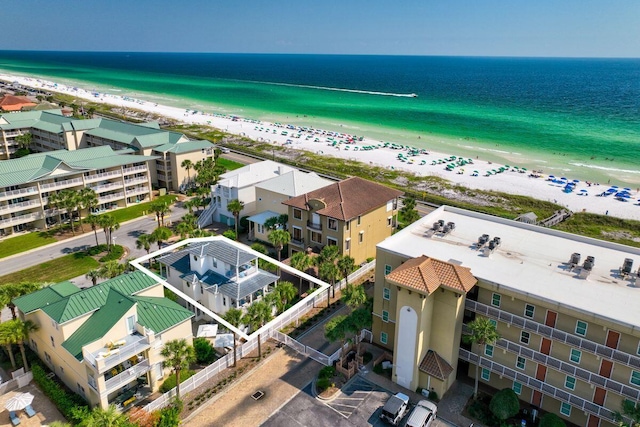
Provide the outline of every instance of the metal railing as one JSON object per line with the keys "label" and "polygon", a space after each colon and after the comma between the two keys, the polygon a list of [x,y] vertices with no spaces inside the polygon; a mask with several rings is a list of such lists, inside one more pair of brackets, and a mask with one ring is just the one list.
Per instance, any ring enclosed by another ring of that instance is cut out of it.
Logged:
{"label": "metal railing", "polygon": [[28,214],[0,220],[0,225],[12,225],[27,222],[43,218],[41,212],[36,213]]}
{"label": "metal railing", "polygon": [[133,356],[143,352],[151,347],[146,337],[143,337],[132,343],[119,348],[117,354],[113,354],[102,358],[99,354],[97,356],[83,349],[83,358],[100,374],[111,368],[120,364],[129,359]]}
{"label": "metal railing", "polygon": [[31,187],[23,188],[2,192],[0,194],[0,199],[2,199],[11,198],[15,196],[19,196],[31,194],[35,194],[38,192],[38,188],[35,186]]}
{"label": "metal railing", "polygon": [[124,193],[120,192],[119,193],[104,195],[105,196],[100,196],[98,200],[101,203],[105,201],[113,200],[117,199],[121,199],[124,197]]}
{"label": "metal railing", "polygon": [[322,231],[323,227],[321,223],[315,223],[311,221],[307,221],[307,228],[318,231]]}
{"label": "metal railing", "polygon": [[143,166],[137,166],[123,169],[122,172],[126,174],[129,174],[140,171],[147,171],[148,169],[146,165],[141,165]]}
{"label": "metal railing", "polygon": [[111,190],[109,189],[120,188],[120,190],[123,186],[124,185],[120,182],[116,182],[112,183],[104,184],[101,185],[89,187],[97,193],[101,192],[101,190],[106,191]]}
{"label": "metal railing", "polygon": [[552,340],[561,342],[570,346],[582,349],[598,356],[610,359],[636,369],[640,368],[640,357],[635,356],[568,333],[507,312],[491,306],[467,299],[465,303],[465,308],[469,310],[497,320],[503,321],[529,331],[531,331]]}
{"label": "metal railing", "polygon": [[122,176],[122,172],[119,170],[115,171],[114,171],[99,173],[97,174],[85,175],[85,181],[87,182],[91,182],[102,179],[102,178],[113,177],[118,177]]}
{"label": "metal railing", "polygon": [[149,188],[145,186],[141,187],[137,187],[129,189],[126,190],[126,194],[127,196],[145,193],[147,193],[149,192]]}
{"label": "metal railing", "polygon": [[18,203],[3,205],[0,206],[0,211],[8,211],[10,212],[22,210],[22,208],[28,207],[31,206],[40,206],[40,202],[36,200],[31,200],[27,201]]}
{"label": "metal railing", "polygon": [[481,367],[487,369],[501,376],[520,383],[534,390],[537,390],[544,394],[552,397],[558,400],[568,403],[584,412],[590,413],[606,419],[609,421],[615,421],[613,412],[606,408],[596,404],[539,380],[487,359],[481,357],[476,354],[461,348],[459,351],[459,358],[474,364],[480,364]]}
{"label": "metal railing", "polygon": [[304,246],[304,238],[298,239],[292,237],[290,241],[290,243],[298,246]]}
{"label": "metal railing", "polygon": [[108,394],[116,389],[137,379],[141,375],[147,372],[151,369],[151,366],[148,359],[145,360],[127,369],[115,376],[105,381],[105,389],[99,393],[103,396]]}
{"label": "metal railing", "polygon": [[136,183],[145,182],[147,181],[147,177],[145,176],[141,176],[143,177],[134,177],[129,179],[125,179],[125,184],[128,185],[134,184]]}
{"label": "metal railing", "polygon": [[45,190],[48,189],[53,189],[62,188],[83,184],[83,179],[81,178],[75,178],[67,180],[61,181],[51,183],[41,184],[41,189]]}

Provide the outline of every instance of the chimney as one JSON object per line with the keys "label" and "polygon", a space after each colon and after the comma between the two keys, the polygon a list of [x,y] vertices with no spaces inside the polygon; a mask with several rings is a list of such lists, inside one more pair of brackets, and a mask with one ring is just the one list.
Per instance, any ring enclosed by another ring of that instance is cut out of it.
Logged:
{"label": "chimney", "polygon": [[280,165],[278,167],[278,175],[282,175],[284,171],[283,172],[283,167],[284,166]]}

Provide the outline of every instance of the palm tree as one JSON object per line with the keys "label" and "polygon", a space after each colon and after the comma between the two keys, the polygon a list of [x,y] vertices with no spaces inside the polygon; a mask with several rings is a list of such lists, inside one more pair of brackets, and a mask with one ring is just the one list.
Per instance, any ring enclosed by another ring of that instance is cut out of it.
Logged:
{"label": "palm tree", "polygon": [[330,283],[331,286],[328,290],[327,299],[327,306],[329,306],[330,300],[329,290],[332,290],[333,297],[335,297],[335,281],[339,278],[340,272],[337,266],[332,262],[328,261],[321,264],[318,268],[318,274],[320,278]]}
{"label": "palm tree", "polygon": [[275,288],[272,292],[273,298],[276,308],[280,313],[284,311],[288,304],[294,300],[297,294],[297,291],[292,283],[288,281],[282,281],[277,284]]}
{"label": "palm tree", "polygon": [[330,342],[341,341],[341,348],[343,348],[345,343],[346,336],[348,329],[348,323],[349,321],[348,316],[343,315],[339,315],[331,318],[325,325],[324,330],[324,335]]}
{"label": "palm tree", "polygon": [[13,369],[17,368],[14,355],[12,349],[12,345],[14,344],[10,321],[6,322],[0,323],[0,345],[5,347],[7,353],[10,359],[11,365]]}
{"label": "palm tree", "polygon": [[104,231],[108,250],[110,250],[113,241],[112,236],[113,231],[118,230],[120,226],[120,224],[115,217],[109,214],[104,214],[99,217],[100,221],[99,222]]}
{"label": "palm tree", "polygon": [[87,209],[89,215],[92,208],[98,207],[98,196],[94,190],[88,187],[84,187],[78,194],[79,210],[79,220],[81,231],[84,232],[83,228],[82,219],[82,210]]}
{"label": "palm tree", "polygon": [[108,279],[116,277],[124,273],[126,269],[126,265],[120,263],[116,260],[112,260],[105,263],[98,271],[99,277]]}
{"label": "palm tree", "polygon": [[[242,310],[235,308],[231,308],[223,315],[223,319],[225,320],[233,326],[239,328],[242,322],[243,314]],[[233,338],[234,340],[233,344],[234,368],[237,364],[236,338],[236,333],[233,331]]]}
{"label": "palm tree", "polygon": [[355,259],[347,255],[346,255],[338,259],[337,264],[339,270],[345,280],[345,284],[348,285],[348,277],[353,271],[355,267]]}
{"label": "palm tree", "polygon": [[287,230],[276,229],[269,233],[268,238],[269,242],[276,248],[278,261],[281,261],[281,251],[283,250],[284,246],[288,244],[291,240],[291,236]]}
{"label": "palm tree", "polygon": [[129,421],[127,416],[116,409],[115,405],[109,405],[107,409],[95,408],[91,410],[83,420],[81,425],[84,427],[123,427],[132,425]]}
{"label": "palm tree", "polygon": [[336,259],[340,256],[340,250],[338,246],[334,245],[325,245],[322,249],[319,255],[314,260],[316,265],[318,266],[324,263],[329,262],[334,263]]}
{"label": "palm tree", "polygon": [[150,208],[155,214],[158,222],[158,227],[164,227],[165,223],[164,222],[164,218],[167,214],[171,212],[171,211],[167,203],[159,201],[152,204]]}
{"label": "palm tree", "polygon": [[170,238],[173,234],[171,230],[169,228],[165,227],[157,227],[152,234],[153,238],[154,238],[158,245],[158,249],[162,249],[162,243]]}
{"label": "palm tree", "polygon": [[12,314],[12,319],[17,319],[16,307],[13,301],[15,298],[32,293],[42,288],[43,284],[36,282],[23,282],[19,283],[12,283],[4,285],[0,287],[0,305],[9,307]]}
{"label": "palm tree", "polygon": [[402,201],[403,207],[399,210],[402,215],[403,224],[406,226],[418,220],[421,217],[416,209],[416,202],[413,197],[407,196]]}
{"label": "palm tree", "polygon": [[57,192],[52,192],[54,193],[50,193],[47,197],[47,203],[50,207],[51,208],[56,210],[58,215],[58,225],[62,225],[62,214],[61,209],[62,211],[61,201],[62,201],[59,193]]}
{"label": "palm tree", "polygon": [[194,166],[191,160],[187,159],[186,159],[182,161],[181,166],[183,168],[187,171],[188,177],[188,186],[192,185],[191,184],[190,171],[193,167]]}
{"label": "palm tree", "polygon": [[19,319],[15,319],[4,323],[6,323],[7,332],[13,344],[17,344],[20,350],[25,371],[29,370],[24,344],[29,338],[30,333],[38,330],[39,328],[35,323],[30,320],[23,321]]}
{"label": "palm tree", "polygon": [[[246,315],[242,318],[242,323],[248,325],[251,329],[254,332],[259,329],[272,319],[272,308],[264,301],[259,301],[252,304],[248,307]],[[261,357],[261,339],[259,334],[258,336],[258,345],[259,357]]]}
{"label": "palm tree", "polygon": [[70,224],[72,229],[72,233],[75,237],[75,229],[73,219],[73,212],[78,209],[78,207],[80,204],[79,194],[75,190],[69,189],[64,189],[58,193],[59,203],[60,207],[66,210],[69,216]]}
{"label": "palm tree", "polygon": [[93,214],[89,214],[87,218],[87,223],[91,224],[91,228],[94,232],[95,237],[96,241],[96,246],[99,246],[97,231],[97,230],[100,226],[100,217]]}
{"label": "palm tree", "polygon": [[[467,325],[471,332],[470,335],[464,335],[463,340],[468,343],[473,344],[477,344],[478,346],[493,345],[500,337],[496,329],[496,327],[488,318],[482,317],[478,317],[473,321],[467,324]],[[478,391],[479,374],[480,360],[476,365],[474,392],[474,399],[477,399]]]}
{"label": "palm tree", "polygon": [[362,329],[371,327],[372,321],[372,315],[371,311],[366,308],[361,307],[353,311],[350,315],[349,330],[354,334],[354,338],[356,346],[356,352],[359,356],[360,352],[360,341],[358,335],[362,330]]}
{"label": "palm tree", "polygon": [[153,235],[145,234],[140,234],[136,240],[136,248],[140,250],[140,249],[144,249],[149,255],[151,249],[151,245],[155,242]]}
{"label": "palm tree", "polygon": [[[625,427],[636,427],[640,426],[640,403],[634,402],[627,399],[623,399],[621,406],[621,412],[614,412],[614,418],[620,426]],[[550,420],[556,422],[545,422],[543,427],[556,426],[562,425],[555,420]],[[542,418],[540,424],[542,427]],[[632,421],[629,423],[628,421]]]}
{"label": "palm tree", "polygon": [[342,290],[342,298],[343,302],[353,310],[354,310],[367,301],[367,297],[365,289],[361,286],[358,286],[353,284],[349,284]]}
{"label": "palm tree", "polygon": [[235,199],[228,202],[227,207],[228,211],[232,213],[234,217],[235,221],[235,226],[236,240],[238,240],[238,229],[239,217],[241,212],[244,208],[244,202],[237,199]]}
{"label": "palm tree", "polygon": [[21,149],[28,149],[32,141],[32,134],[28,132],[19,135],[15,137],[15,141],[18,143],[18,147]]}
{"label": "palm tree", "polygon": [[175,374],[176,378],[176,395],[177,399],[180,399],[180,372],[185,369],[188,369],[191,363],[195,362],[196,358],[193,346],[187,343],[186,339],[177,339],[167,342],[164,346],[160,354],[164,358],[163,365],[165,367],[171,368]]}
{"label": "palm tree", "polygon": [[[290,266],[295,269],[304,272],[312,265],[312,260],[310,256],[306,252],[302,251],[303,252],[297,252],[292,255],[290,259]],[[299,276],[299,293],[302,294],[302,276]]]}
{"label": "palm tree", "polygon": [[95,269],[88,271],[85,275],[86,278],[91,280],[93,286],[96,286],[97,282],[97,281],[101,276],[102,278],[100,270],[96,269]]}

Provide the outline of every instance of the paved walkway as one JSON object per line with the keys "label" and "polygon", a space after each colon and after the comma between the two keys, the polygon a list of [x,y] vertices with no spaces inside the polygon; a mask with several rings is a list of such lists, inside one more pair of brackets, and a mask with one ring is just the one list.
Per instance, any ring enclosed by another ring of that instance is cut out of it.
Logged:
{"label": "paved walkway", "polygon": [[[264,362],[247,374],[232,387],[218,397],[206,403],[188,419],[184,420],[183,424],[192,427],[211,427],[215,426],[236,427],[246,427],[259,426],[283,405],[291,399],[313,380],[321,368],[321,365],[285,347],[277,351]],[[258,390],[265,392],[265,396],[256,401],[250,396]]]}
{"label": "paved walkway", "polygon": [[3,412],[0,412],[0,427],[11,426],[8,411],[4,408],[7,401],[18,393],[28,392],[35,396],[31,406],[37,412],[33,418],[28,418],[24,411],[15,411],[20,419],[20,427],[32,427],[48,425],[54,421],[59,421],[66,422],[65,419],[53,404],[39,389],[33,382],[32,383],[18,390],[14,390],[0,396],[0,408]]}

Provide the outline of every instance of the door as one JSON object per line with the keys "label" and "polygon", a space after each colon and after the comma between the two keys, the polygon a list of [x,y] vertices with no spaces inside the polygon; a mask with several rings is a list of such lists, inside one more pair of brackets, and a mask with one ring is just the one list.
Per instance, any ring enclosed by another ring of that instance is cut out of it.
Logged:
{"label": "door", "polygon": [[557,318],[557,313],[552,311],[548,310],[546,314],[545,323],[545,325],[551,327],[555,328],[555,326]]}
{"label": "door", "polygon": [[612,330],[608,330],[606,339],[606,343],[605,345],[610,348],[617,349],[620,337],[620,333],[617,332]]}

